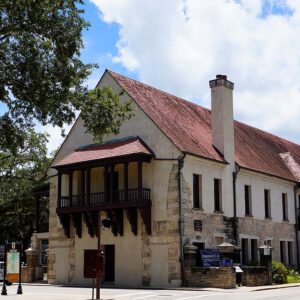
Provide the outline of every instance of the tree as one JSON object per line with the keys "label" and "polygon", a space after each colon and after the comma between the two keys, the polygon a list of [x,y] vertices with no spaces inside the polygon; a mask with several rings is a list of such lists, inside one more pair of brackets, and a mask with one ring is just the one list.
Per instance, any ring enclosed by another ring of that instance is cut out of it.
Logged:
{"label": "tree", "polygon": [[[50,124],[62,127],[65,123],[69,124],[74,120],[76,110],[80,111],[88,131],[100,139],[104,134],[112,132],[117,133],[122,122],[131,117],[131,106],[127,103],[120,103],[118,96],[107,90],[89,91],[84,82],[90,74],[95,65],[83,63],[80,59],[80,51],[83,47],[82,36],[82,31],[88,28],[89,24],[82,17],[83,12],[81,8],[84,0],[0,0],[0,101],[7,106],[7,110],[0,118],[0,152],[9,149],[14,152],[24,143],[24,131],[33,127],[36,120],[43,124]],[[95,118],[93,122],[89,122],[93,110],[93,116],[107,116],[104,118]]]}
{"label": "tree", "polygon": [[36,133],[30,129],[22,138],[24,141],[24,147],[17,150],[17,153],[8,152],[4,153],[0,153],[0,160],[2,161],[0,165],[0,213],[0,245],[5,239],[16,240],[22,239],[27,246],[33,231],[35,216],[35,200],[33,192],[33,188],[44,182],[46,177],[46,171],[49,166],[50,160],[47,156],[47,147],[46,149],[47,137],[45,134]]}

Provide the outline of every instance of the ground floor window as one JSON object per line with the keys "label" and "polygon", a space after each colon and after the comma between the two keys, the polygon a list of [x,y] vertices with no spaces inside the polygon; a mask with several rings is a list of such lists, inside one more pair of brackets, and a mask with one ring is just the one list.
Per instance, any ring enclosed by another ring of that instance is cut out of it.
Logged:
{"label": "ground floor window", "polygon": [[47,265],[47,255],[48,243],[48,239],[42,239],[40,242],[40,265],[45,266]]}
{"label": "ground floor window", "polygon": [[224,242],[224,237],[220,236],[215,236],[215,247],[218,248],[218,246]]}
{"label": "ground floor window", "polygon": [[294,264],[293,263],[293,242],[291,241],[280,241],[280,261],[285,264],[290,265]]}
{"label": "ground floor window", "polygon": [[197,247],[196,263],[197,268],[198,267],[202,266],[201,255],[200,256],[200,251],[205,249],[205,243],[201,242],[194,242],[193,245]]}
{"label": "ground floor window", "polygon": [[242,254],[242,264],[246,265],[249,264],[257,264],[258,260],[258,249],[257,244],[258,246],[257,239],[246,238],[242,238],[241,240]]}
{"label": "ground floor window", "polygon": [[291,265],[293,264],[293,243],[290,241],[287,242],[288,250],[288,264]]}

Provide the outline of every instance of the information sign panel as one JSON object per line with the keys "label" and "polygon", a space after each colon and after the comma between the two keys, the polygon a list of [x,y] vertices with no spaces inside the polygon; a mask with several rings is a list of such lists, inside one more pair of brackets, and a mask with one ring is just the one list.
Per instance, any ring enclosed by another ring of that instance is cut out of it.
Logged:
{"label": "information sign panel", "polygon": [[8,281],[13,282],[18,282],[19,280],[19,271],[20,257],[20,253],[16,250],[18,249],[12,249],[8,252],[7,253],[7,277]]}
{"label": "information sign panel", "polygon": [[206,249],[204,250],[200,250],[200,253],[203,267],[219,267],[220,265],[220,257],[219,250],[217,249]]}

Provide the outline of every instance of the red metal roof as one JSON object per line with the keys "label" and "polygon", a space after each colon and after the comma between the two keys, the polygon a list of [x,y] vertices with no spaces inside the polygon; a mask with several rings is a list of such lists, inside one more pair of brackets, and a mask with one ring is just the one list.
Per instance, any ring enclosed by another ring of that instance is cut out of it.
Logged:
{"label": "red metal roof", "polygon": [[100,160],[117,157],[123,156],[127,156],[137,154],[143,154],[147,155],[152,156],[153,154],[149,147],[138,137],[129,137],[129,138],[113,141],[107,142],[103,144],[93,144],[80,147],[73,152],[66,156],[51,167],[55,168],[62,166],[80,163],[96,160]]}
{"label": "red metal roof", "polygon": [[[164,133],[181,151],[217,161],[224,162],[223,158],[212,145],[211,116],[210,110],[162,91],[126,77],[111,71],[108,71],[120,85],[133,99],[141,108],[157,125]],[[296,179],[279,155],[281,153],[290,152],[296,162],[300,165],[300,146],[296,144],[266,132],[236,121],[235,122],[235,150],[236,162],[242,167],[284,178],[295,181]]]}

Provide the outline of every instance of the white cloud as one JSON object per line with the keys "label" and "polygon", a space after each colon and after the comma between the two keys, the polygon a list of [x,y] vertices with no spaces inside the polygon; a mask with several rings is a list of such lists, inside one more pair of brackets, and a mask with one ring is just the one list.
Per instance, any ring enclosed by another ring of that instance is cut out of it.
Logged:
{"label": "white cloud", "polygon": [[[300,143],[299,121],[300,117],[300,5],[299,0],[211,0],[207,1],[191,0],[92,0],[100,10],[102,19],[106,22],[115,22],[120,25],[119,40],[117,44],[118,55],[113,59],[129,70],[137,72],[141,80],[182,97],[196,101],[205,106],[209,106],[208,80],[213,79],[216,74],[225,73],[235,84],[235,114],[238,119],[263,129],[283,134],[288,138]],[[262,18],[265,3],[274,8]],[[293,13],[279,15],[281,7]]]}

